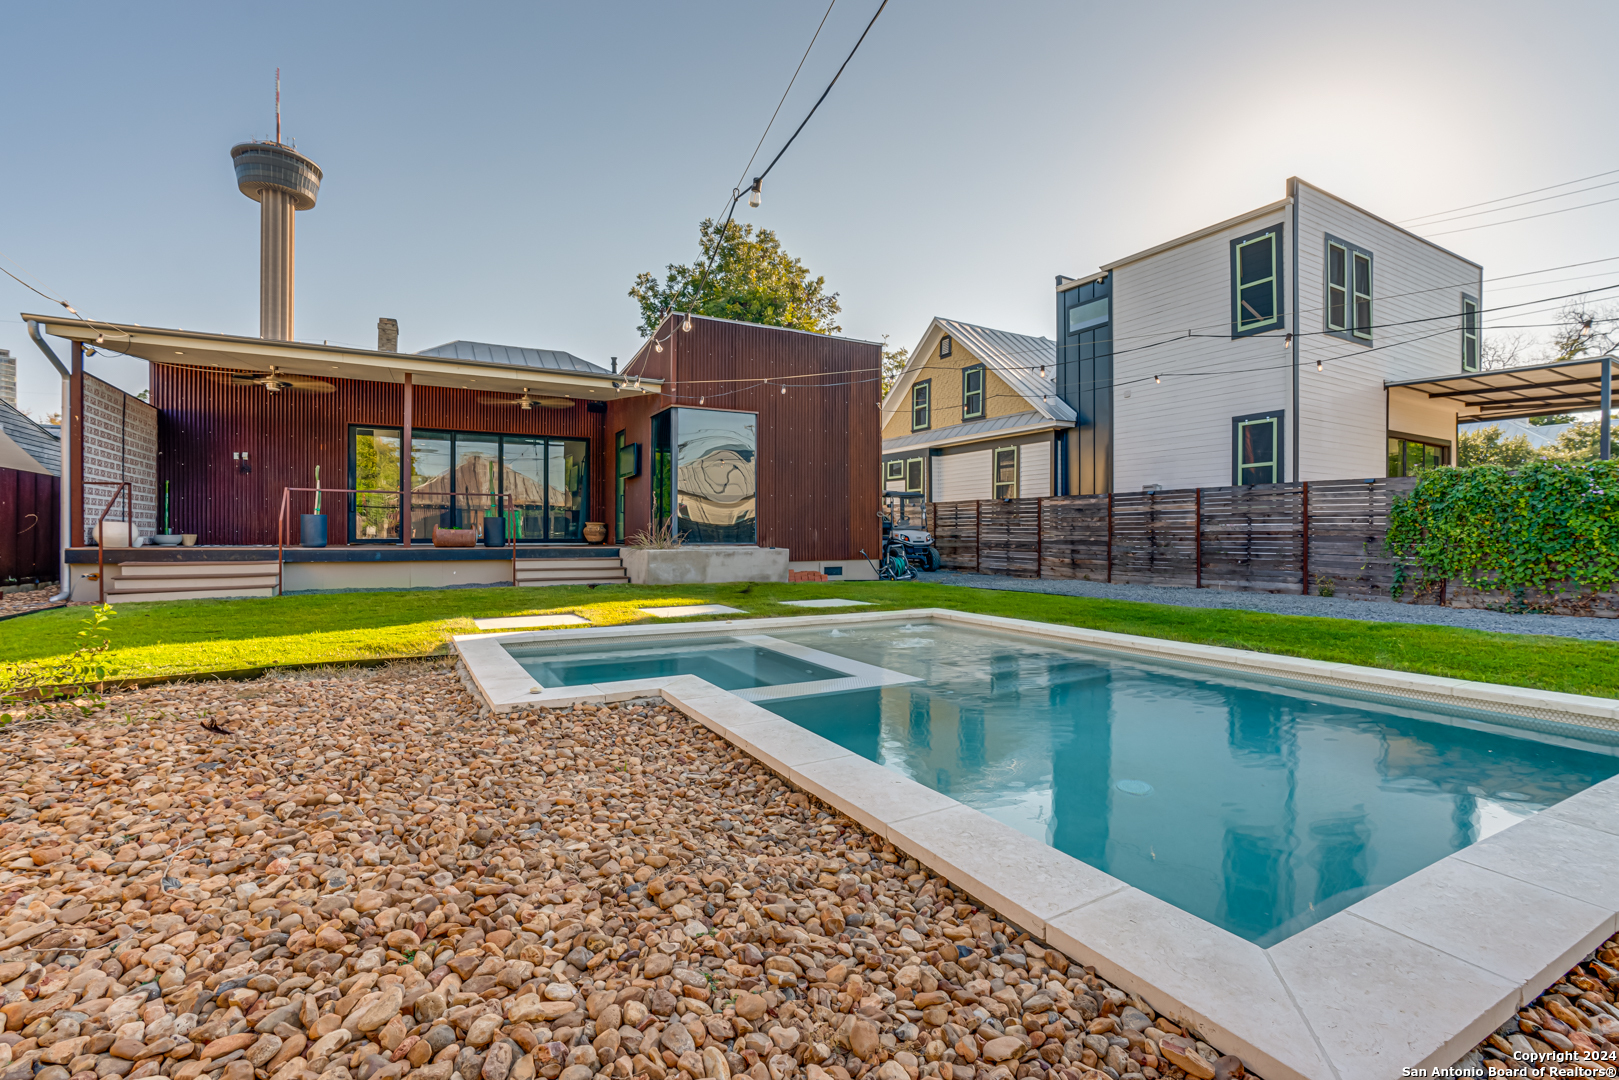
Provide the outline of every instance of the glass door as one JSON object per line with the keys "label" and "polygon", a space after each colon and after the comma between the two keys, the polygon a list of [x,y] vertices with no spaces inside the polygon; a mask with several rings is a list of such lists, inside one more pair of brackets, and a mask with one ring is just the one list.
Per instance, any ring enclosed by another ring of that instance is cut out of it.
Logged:
{"label": "glass door", "polygon": [[587,441],[583,440],[553,440],[548,443],[547,462],[547,540],[577,541],[581,539],[585,506],[586,460]]}
{"label": "glass door", "polygon": [[431,542],[435,526],[450,528],[456,527],[453,493],[453,437],[449,432],[414,431],[412,441],[411,466],[411,539]]}
{"label": "glass door", "polygon": [[354,429],[353,474],[350,486],[363,492],[389,492],[393,494],[356,494],[351,501],[352,522],[349,536],[355,541],[397,541],[400,537],[399,509],[401,430],[365,427]]}
{"label": "glass door", "polygon": [[500,465],[501,437],[496,435],[468,434],[460,433],[455,436],[455,486],[459,527],[482,530],[482,522],[498,501],[492,496],[502,489],[499,473]]}
{"label": "glass door", "polygon": [[506,492],[512,496],[515,534],[520,542],[536,542],[545,540],[546,440],[538,437],[507,436],[503,441],[504,469],[502,474]]}

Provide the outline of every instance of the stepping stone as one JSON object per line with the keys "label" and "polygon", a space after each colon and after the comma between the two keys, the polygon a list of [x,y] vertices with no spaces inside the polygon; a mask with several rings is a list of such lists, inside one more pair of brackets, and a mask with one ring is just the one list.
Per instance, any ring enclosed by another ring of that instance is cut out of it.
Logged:
{"label": "stepping stone", "polygon": [[869,602],[838,598],[817,599],[788,601],[778,601],[778,603],[788,606],[808,608],[827,608],[851,606],[869,606]]}
{"label": "stepping stone", "polygon": [[573,614],[560,614],[514,617],[475,619],[474,623],[478,630],[496,630],[574,626],[590,626],[589,620]]}
{"label": "stepping stone", "polygon": [[744,612],[740,609],[718,604],[672,606],[637,609],[643,614],[661,618],[669,618],[713,614],[740,614]]}

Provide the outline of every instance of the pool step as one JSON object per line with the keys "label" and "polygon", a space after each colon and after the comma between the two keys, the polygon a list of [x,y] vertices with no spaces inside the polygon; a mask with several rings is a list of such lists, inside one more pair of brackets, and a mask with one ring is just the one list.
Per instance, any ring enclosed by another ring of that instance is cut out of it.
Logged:
{"label": "pool step", "polygon": [[128,562],[117,565],[118,576],[109,576],[107,583],[107,599],[123,603],[234,597],[267,597],[275,595],[278,578],[278,565],[275,561],[152,563]]}
{"label": "pool step", "polygon": [[629,580],[619,557],[519,559],[516,564],[516,584],[520,586],[534,586],[625,583]]}

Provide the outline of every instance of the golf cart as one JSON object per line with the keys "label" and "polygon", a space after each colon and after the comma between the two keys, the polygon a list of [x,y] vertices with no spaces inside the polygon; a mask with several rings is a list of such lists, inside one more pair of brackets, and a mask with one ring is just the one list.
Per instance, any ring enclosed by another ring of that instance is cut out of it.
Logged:
{"label": "golf cart", "polygon": [[931,572],[940,569],[942,560],[926,525],[927,512],[925,498],[921,492],[897,492],[889,491],[882,494],[883,550],[887,558],[902,552],[907,564],[917,569]]}

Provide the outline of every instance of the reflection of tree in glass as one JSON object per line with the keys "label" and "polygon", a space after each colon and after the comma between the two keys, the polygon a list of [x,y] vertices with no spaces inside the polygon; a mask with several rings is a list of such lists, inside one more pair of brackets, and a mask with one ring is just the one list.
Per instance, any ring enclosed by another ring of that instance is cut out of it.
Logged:
{"label": "reflection of tree in glass", "polygon": [[[361,490],[392,491],[399,488],[400,450],[400,437],[360,431],[356,436],[355,455],[355,487]],[[355,495],[357,537],[365,539],[397,538],[397,497],[385,495]]]}

